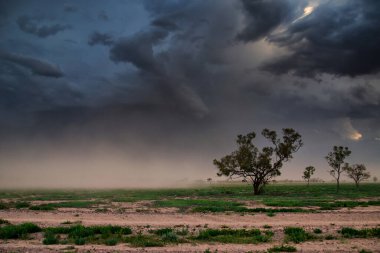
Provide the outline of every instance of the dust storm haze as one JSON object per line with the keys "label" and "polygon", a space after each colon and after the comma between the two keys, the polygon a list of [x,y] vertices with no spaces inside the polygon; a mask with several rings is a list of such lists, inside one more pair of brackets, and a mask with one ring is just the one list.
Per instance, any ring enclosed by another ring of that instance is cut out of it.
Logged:
{"label": "dust storm haze", "polygon": [[324,157],[334,145],[346,145],[353,151],[348,162],[365,164],[373,176],[380,176],[380,59],[379,2],[370,0],[327,1],[323,0],[279,1],[264,0],[208,1],[167,0],[163,1],[96,1],[0,0],[0,188],[23,187],[81,187],[102,188],[183,186],[210,177],[217,180],[212,160],[233,151],[236,135],[254,131],[258,134],[257,145],[266,144],[259,134],[264,127],[279,131],[285,127],[294,127],[302,136],[305,144],[290,163],[284,166],[280,179],[301,180],[301,173],[306,166],[313,165],[317,170],[315,176],[330,181]]}

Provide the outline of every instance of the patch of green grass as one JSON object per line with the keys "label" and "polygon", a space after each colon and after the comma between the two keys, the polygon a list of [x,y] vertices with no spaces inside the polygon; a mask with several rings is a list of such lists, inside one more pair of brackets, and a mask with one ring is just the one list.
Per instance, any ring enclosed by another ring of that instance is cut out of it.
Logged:
{"label": "patch of green grass", "polygon": [[291,241],[297,243],[303,242],[309,240],[314,239],[314,237],[310,234],[306,232],[303,228],[297,227],[287,227],[284,229],[285,237],[285,241]]}
{"label": "patch of green grass", "polygon": [[279,246],[275,246],[269,249],[268,248],[268,253],[275,252],[296,252],[297,250],[294,246],[288,245],[283,245]]}
{"label": "patch of green grass", "polygon": [[28,202],[17,202],[13,204],[16,209],[19,209],[26,208],[30,207],[30,203]]}
{"label": "patch of green grass", "polygon": [[9,207],[6,203],[2,202],[0,202],[0,210],[4,210],[9,209]]}
{"label": "patch of green grass", "polygon": [[178,238],[177,234],[172,231],[173,232],[168,232],[161,235],[161,239],[166,242],[168,242],[175,243],[179,241],[179,236]]}
{"label": "patch of green grass", "polygon": [[326,235],[324,239],[327,240],[333,240],[337,239],[336,236],[329,234],[330,235]]}
{"label": "patch of green grass", "polygon": [[367,250],[363,249],[358,252],[360,253],[372,253],[372,251]]}
{"label": "patch of green grass", "polygon": [[51,203],[38,205],[32,206],[28,209],[35,210],[42,210],[46,211],[50,210],[54,210],[57,208],[90,208],[94,205],[99,203],[98,202],[90,201],[68,201],[70,202],[65,202]]}
{"label": "patch of green grass", "polygon": [[67,243],[73,243],[78,245],[82,245],[88,242],[98,244],[102,244],[111,245],[115,239],[117,243],[125,238],[125,236],[132,234],[132,230],[128,227],[114,226],[110,225],[106,226],[88,226],[88,227],[81,225],[74,225],[69,227],[65,226],[55,227],[49,227],[44,229],[45,235],[51,237],[63,234],[67,235]]}
{"label": "patch of green grass", "polygon": [[188,228],[183,228],[179,230],[176,230],[175,232],[176,234],[181,236],[185,236],[189,234],[189,232]]}
{"label": "patch of green grass", "polygon": [[152,232],[157,235],[161,236],[168,233],[172,233],[173,231],[173,229],[171,228],[161,228],[163,229],[153,230]]}
{"label": "patch of green grass", "polygon": [[356,229],[348,227],[345,227],[340,230],[340,232],[344,238],[368,238],[375,237],[380,238],[380,228],[358,229]]}
{"label": "patch of green grass", "polygon": [[136,247],[160,247],[164,246],[164,244],[160,239],[155,237],[155,236],[150,235],[146,235],[138,234],[139,235],[129,236],[125,238],[125,242],[130,244],[131,246]]}
{"label": "patch of green grass", "polygon": [[[20,201],[45,200],[56,200],[73,202],[78,201],[91,202],[93,199],[100,202],[105,201],[117,201],[126,202],[146,200],[161,201],[176,201],[180,198],[188,198],[194,200],[203,199],[207,201],[221,201],[238,203],[238,201],[247,200],[258,201],[270,206],[285,207],[298,207],[313,206],[328,210],[337,208],[373,205],[380,205],[380,183],[363,183],[358,190],[354,184],[341,184],[339,193],[336,192],[336,185],[332,183],[323,183],[313,184],[307,187],[303,184],[293,183],[286,183],[270,184],[265,187],[265,192],[261,195],[253,195],[251,186],[246,184],[236,183],[225,183],[221,184],[203,185],[192,188],[162,189],[151,189],[137,190],[123,189],[101,190],[0,190],[0,199],[16,199]],[[184,208],[210,207],[209,210],[202,209],[205,211],[222,211],[222,207],[212,209],[214,203],[207,205],[190,205],[186,204]],[[227,210],[242,212],[246,212],[243,205],[237,206],[228,206]],[[0,208],[7,209],[10,207],[4,202],[0,204]],[[378,198],[368,201],[359,201],[363,198]]]}
{"label": "patch of green grass", "polygon": [[74,244],[77,245],[82,245],[86,244],[86,239],[82,237],[78,237],[74,239]]}
{"label": "patch of green grass", "polygon": [[44,245],[48,245],[59,244],[59,237],[56,235],[52,233],[45,233],[44,237],[43,242]]}
{"label": "patch of green grass", "polygon": [[29,208],[30,210],[39,211],[49,211],[54,210],[56,209],[52,206],[45,204],[47,205],[42,205],[30,206]]}
{"label": "patch of green grass", "polygon": [[109,246],[113,246],[117,244],[118,244],[119,240],[116,238],[109,238],[105,240],[105,245]]}
{"label": "patch of green grass", "polygon": [[198,235],[194,238],[195,240],[204,241],[216,242],[227,243],[240,243],[244,244],[249,243],[258,243],[271,241],[270,240],[273,235],[273,232],[269,231],[265,231],[263,234],[259,229],[244,230],[246,229],[235,229],[237,230],[231,229],[208,229],[204,230],[200,230]]}
{"label": "patch of green grass", "polygon": [[25,239],[27,238],[29,234],[38,232],[42,231],[40,227],[32,223],[21,223],[23,224],[15,225],[8,225],[0,227],[0,239]]}

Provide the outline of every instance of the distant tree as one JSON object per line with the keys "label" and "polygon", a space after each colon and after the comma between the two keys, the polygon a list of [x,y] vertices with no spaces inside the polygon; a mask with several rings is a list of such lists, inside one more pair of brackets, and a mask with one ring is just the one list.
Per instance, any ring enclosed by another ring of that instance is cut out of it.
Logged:
{"label": "distant tree", "polygon": [[208,181],[211,185],[212,179],[213,178],[207,178],[207,183]]}
{"label": "distant tree", "polygon": [[373,178],[373,182],[377,182],[378,180],[378,179],[375,175]]}
{"label": "distant tree", "polygon": [[311,177],[314,173],[315,171],[315,167],[311,166],[307,166],[309,167],[306,167],[303,173],[303,176],[302,176],[305,181],[307,181],[307,185],[309,186],[309,184]]}
{"label": "distant tree", "polygon": [[327,156],[325,158],[332,169],[329,172],[332,177],[334,177],[337,183],[337,193],[339,190],[341,173],[343,172],[342,165],[344,162],[345,158],[349,156],[352,152],[347,147],[337,146],[333,146],[333,151],[329,152]]}
{"label": "distant tree", "polygon": [[354,180],[356,187],[358,188],[360,182],[369,178],[370,178],[370,173],[366,171],[366,167],[362,164],[355,164],[351,166],[347,163],[346,163],[343,168],[343,169],[347,174],[348,177]]}
{"label": "distant tree", "polygon": [[298,151],[303,144],[301,139],[301,135],[292,128],[285,128],[281,130],[283,134],[282,139],[277,137],[277,132],[266,129],[262,130],[262,135],[271,142],[271,146],[263,147],[261,151],[252,143],[256,136],[257,135],[253,132],[243,135],[238,135],[236,140],[238,147],[238,149],[230,154],[223,157],[219,160],[214,159],[213,164],[219,169],[218,176],[227,176],[232,179],[234,177],[249,181],[253,187],[253,191],[255,195],[262,193],[264,187],[272,177],[281,175],[280,169],[282,168],[283,164],[293,158],[293,154]]}

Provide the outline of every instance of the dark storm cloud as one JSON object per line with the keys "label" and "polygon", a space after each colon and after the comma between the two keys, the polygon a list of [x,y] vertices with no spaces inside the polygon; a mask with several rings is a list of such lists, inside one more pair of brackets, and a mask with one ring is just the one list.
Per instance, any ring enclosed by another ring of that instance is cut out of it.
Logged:
{"label": "dark storm cloud", "polygon": [[0,59],[9,61],[24,67],[28,69],[33,73],[41,76],[58,78],[63,76],[64,74],[61,69],[57,66],[43,60],[31,57],[16,54],[5,52],[0,52]]}
{"label": "dark storm cloud", "polygon": [[121,39],[114,44],[110,51],[110,59],[115,62],[128,62],[134,65],[141,72],[141,81],[147,85],[153,84],[160,95],[168,99],[165,103],[173,108],[177,108],[182,111],[196,116],[197,117],[202,117],[208,113],[208,109],[200,97],[184,81],[177,77],[170,69],[170,65],[165,69],[165,56],[159,57],[154,51],[154,46],[158,45],[169,35],[169,31],[159,28],[151,27],[130,37]]}
{"label": "dark storm cloud", "polygon": [[45,38],[49,36],[51,36],[68,29],[71,27],[68,25],[55,24],[51,25],[44,25],[38,26],[40,25],[36,24],[37,19],[27,16],[22,16],[17,19],[17,23],[20,29],[21,30],[26,33],[32,34],[41,38]]}
{"label": "dark storm cloud", "polygon": [[245,13],[246,22],[245,27],[238,35],[237,38],[245,42],[254,41],[261,39],[269,34],[282,23],[289,20],[294,17],[294,13],[295,13],[297,9],[295,4],[290,1],[286,0],[242,0],[243,9]]}
{"label": "dark storm cloud", "polygon": [[314,76],[320,73],[327,73],[335,75],[347,75],[352,77],[366,74],[377,73],[380,69],[380,17],[379,13],[380,5],[380,1],[372,0],[365,0],[361,1],[351,0],[346,1],[329,1],[318,6],[311,14],[293,22],[285,31],[270,37],[269,41],[281,47],[289,49],[289,55],[281,58],[269,61],[262,69],[278,74],[293,72],[297,75],[304,76]]}
{"label": "dark storm cloud", "polygon": [[178,29],[178,26],[173,22],[169,19],[165,18],[157,18],[151,22],[151,25],[158,27],[160,27],[167,30],[174,30]]}
{"label": "dark storm cloud", "polygon": [[153,49],[153,46],[158,43],[168,35],[167,31],[160,29],[153,29],[146,31],[138,33],[133,36],[129,38],[125,38],[121,39],[114,44],[110,51],[110,59],[115,62],[129,62],[131,63],[141,70],[151,72],[155,72],[159,66],[155,60]]}
{"label": "dark storm cloud", "polygon": [[76,12],[77,10],[77,6],[70,4],[66,4],[68,3],[64,4],[64,11],[67,12]]}
{"label": "dark storm cloud", "polygon": [[100,20],[107,21],[109,20],[109,18],[107,14],[103,9],[100,13],[99,11],[98,17]]}
{"label": "dark storm cloud", "polygon": [[89,45],[93,46],[98,44],[108,46],[112,45],[114,43],[113,38],[110,34],[105,33],[101,33],[96,31],[89,36],[88,43]]}

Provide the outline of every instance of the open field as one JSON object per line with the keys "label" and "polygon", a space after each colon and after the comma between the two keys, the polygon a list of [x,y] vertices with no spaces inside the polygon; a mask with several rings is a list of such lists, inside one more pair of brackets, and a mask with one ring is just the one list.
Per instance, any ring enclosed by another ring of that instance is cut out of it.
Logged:
{"label": "open field", "polygon": [[264,194],[259,196],[253,196],[250,185],[238,184],[214,184],[198,186],[193,188],[129,190],[118,189],[110,190],[0,190],[0,252],[137,252],[141,251],[156,252],[240,252],[280,252],[296,250],[306,252],[380,252],[380,184],[362,184],[358,190],[353,184],[343,184],[338,194],[334,184],[313,184],[308,187],[303,184],[269,184]]}

